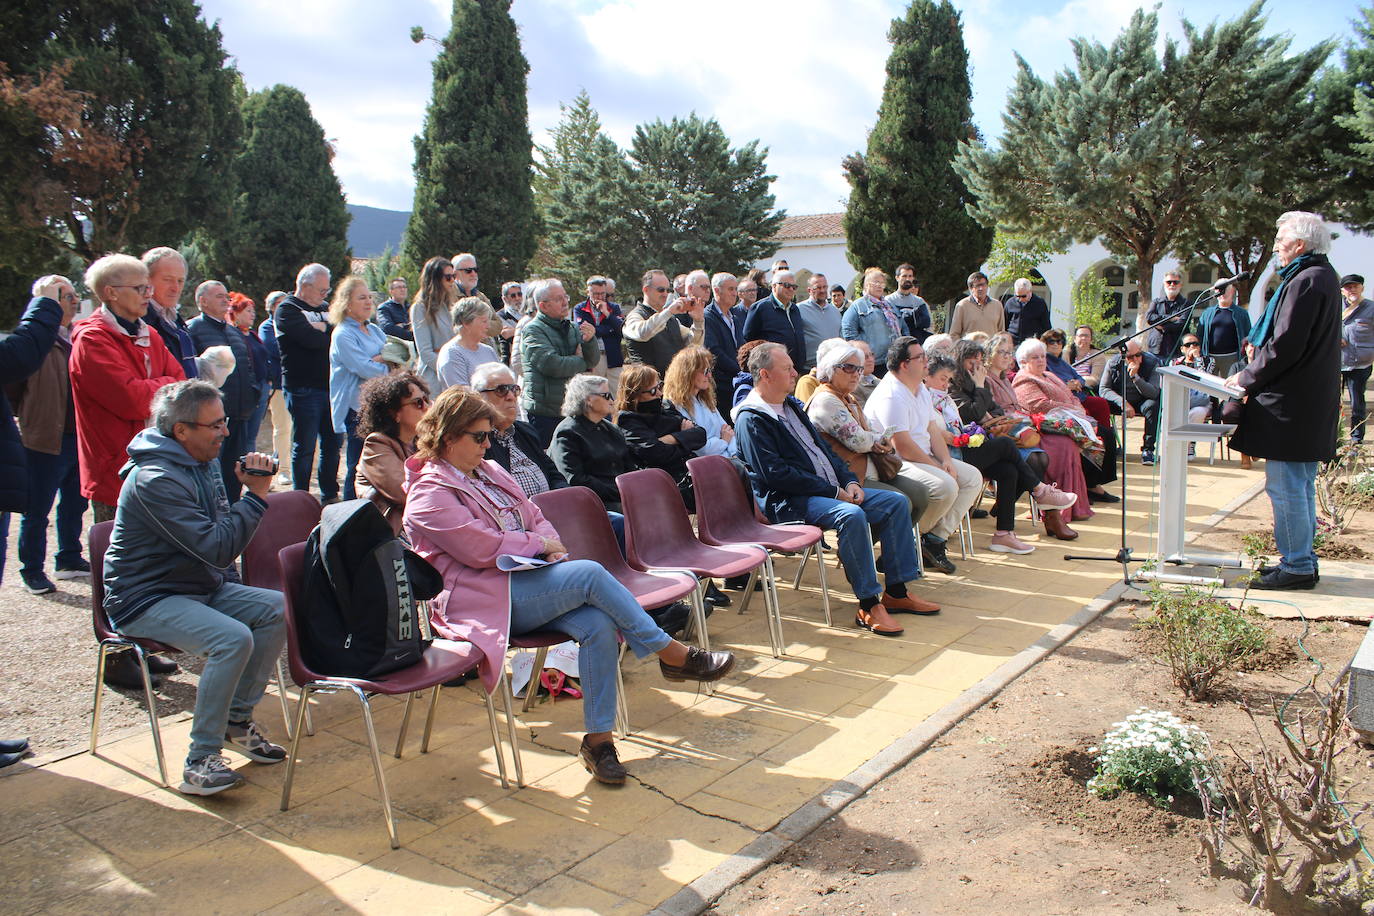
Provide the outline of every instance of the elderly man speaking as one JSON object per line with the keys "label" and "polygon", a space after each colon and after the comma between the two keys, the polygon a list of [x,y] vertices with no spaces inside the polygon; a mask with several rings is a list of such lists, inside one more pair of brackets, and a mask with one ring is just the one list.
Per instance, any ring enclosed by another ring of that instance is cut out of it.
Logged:
{"label": "elderly man speaking", "polygon": [[1317,214],[1291,210],[1279,217],[1274,249],[1280,282],[1249,335],[1256,352],[1245,369],[1226,380],[1246,391],[1239,424],[1231,441],[1234,448],[1246,454],[1266,459],[1266,489],[1273,507],[1275,543],[1281,556],[1279,566],[1264,569],[1255,587],[1266,589],[1311,589],[1319,579],[1314,543],[1316,529],[1315,480],[1319,462],[1334,459],[1340,403],[1339,375],[1341,328],[1340,283],[1326,255],[1332,234]]}

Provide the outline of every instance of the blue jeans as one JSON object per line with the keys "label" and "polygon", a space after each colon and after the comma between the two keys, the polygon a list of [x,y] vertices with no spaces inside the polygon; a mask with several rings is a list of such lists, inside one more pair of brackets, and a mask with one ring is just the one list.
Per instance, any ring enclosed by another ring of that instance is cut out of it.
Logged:
{"label": "blue jeans", "polygon": [[285,388],[285,401],[293,422],[293,435],[291,461],[293,488],[297,490],[308,490],[311,467],[314,463],[317,439],[320,447],[318,478],[321,497],[330,501],[339,495],[338,469],[340,454],[340,435],[334,431],[327,388]]}
{"label": "blue jeans", "polygon": [[1298,575],[1310,575],[1315,572],[1317,560],[1313,544],[1316,531],[1315,479],[1318,469],[1318,462],[1297,462],[1266,459],[1266,491],[1273,507],[1275,541],[1280,557],[1280,567],[1287,572]]}
{"label": "blue jeans", "polygon": [[546,567],[514,573],[510,577],[511,634],[519,635],[546,628],[567,634],[579,644],[579,670],[584,697],[584,725],[588,733],[610,732],[614,725],[616,702],[617,631],[623,635],[628,646],[640,659],[665,648],[672,641],[645,612],[630,592],[599,564],[588,560],[567,560]]}
{"label": "blue jeans", "polygon": [[358,423],[358,414],[356,410],[350,409],[345,417],[346,435],[345,474],[343,485],[343,499],[350,500],[356,498],[355,483],[355,478],[357,467],[360,461],[364,443],[356,434]]}
{"label": "blue jeans", "polygon": [[869,526],[878,528],[884,564],[884,575],[888,584],[903,584],[920,578],[909,501],[901,492],[864,488],[865,498],[861,506],[826,497],[810,497],[806,506],[805,523],[837,532],[837,551],[846,574],[856,596],[861,599],[879,596],[882,590],[878,584]]}
{"label": "blue jeans", "polygon": [[249,417],[232,417],[227,420],[227,436],[222,444],[219,458],[221,473],[227,497],[230,503],[236,502],[241,496],[243,488],[237,477],[236,468],[238,460],[251,450],[248,446],[247,429]]}
{"label": "blue jeans", "polygon": [[125,635],[156,640],[207,659],[197,689],[188,763],[222,750],[227,723],[250,721],[281,651],[285,639],[284,598],[281,592],[227,582],[209,596],[177,595],[159,600],[133,620],[117,627]]}
{"label": "blue jeans", "polygon": [[60,454],[55,456],[26,449],[28,471],[29,511],[22,516],[19,528],[18,551],[22,572],[32,574],[43,573],[46,557],[48,520],[55,500],[59,495],[56,524],[58,550],[55,556],[56,569],[70,568],[81,559],[82,517],[88,506],[88,500],[81,495],[75,433],[63,436]]}
{"label": "blue jeans", "polygon": [[248,419],[246,430],[246,443],[248,451],[256,450],[256,446],[261,424],[267,410],[273,391],[270,383],[265,382],[260,385],[258,404]]}

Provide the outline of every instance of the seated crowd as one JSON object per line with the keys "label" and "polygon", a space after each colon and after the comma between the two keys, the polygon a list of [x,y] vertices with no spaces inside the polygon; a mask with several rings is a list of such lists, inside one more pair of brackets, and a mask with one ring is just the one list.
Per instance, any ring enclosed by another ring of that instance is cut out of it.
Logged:
{"label": "seated crowd", "polygon": [[[994,517],[990,551],[1026,555],[1036,548],[1016,534],[1018,499],[1029,493],[1050,536],[1069,540],[1092,502],[1110,502],[1118,445],[1110,420],[1113,408],[1152,417],[1159,399],[1146,371],[1130,366],[1126,400],[1106,386],[1122,372],[1119,359],[1098,367],[1074,362],[1058,329],[1019,340],[991,319],[984,277],[957,310],[965,336],[934,335],[910,265],[898,267],[898,289],[888,296],[884,271],[870,268],[853,303],[817,274],[798,303],[796,275],[782,262],[769,275],[690,272],[675,292],[660,269],[645,272],[635,306],[615,303],[613,280],[596,276],[576,306],[558,279],[504,284],[500,312],[480,293],[474,255],[429,259],[412,303],[399,277],[379,311],[362,277],[346,277],[332,293],[328,268],[314,263],[301,268],[292,291],[268,295],[266,321],[253,330],[254,302],[209,280],[194,291],[200,316],[187,323],[177,311],[187,265],[172,249],[153,249],[141,259],[113,254],[93,263],[84,278],[98,308],[73,324],[78,297],[65,277],[42,277],[15,335],[0,344],[13,410],[4,401],[8,459],[26,467],[27,492],[7,506],[23,513],[19,543],[24,585],[37,595],[55,588],[43,572],[48,513],[57,500],[57,579],[90,573],[79,540],[86,501],[115,528],[103,564],[106,612],[117,630],[206,656],[181,789],[207,795],[243,782],[220,754],[226,748],[267,764],[287,756],[252,720],[284,636],[282,595],[240,584],[234,566],[262,518],[272,483],[318,492],[321,503],[363,497],[443,576],[444,590],[429,606],[436,633],[481,650],[480,678],[490,690],[501,676],[510,637],[549,628],[579,643],[585,722],[581,759],[598,782],[625,781],[612,739],[619,640],[640,657],[656,654],[669,681],[713,681],[732,670],[735,656],[679,642],[685,606],[646,609],[599,564],[566,558],[579,532],[556,530],[532,499],[547,490],[584,486],[599,498],[624,551],[624,522],[617,477],[640,468],[660,468],[673,479],[688,513],[710,495],[696,492],[687,461],[716,455],[730,462],[769,523],[803,522],[829,531],[857,604],[853,624],[877,636],[900,636],[896,614],[937,615],[941,607],[910,590],[929,570],[954,574],[946,542],[973,517]],[[111,684],[142,689],[142,675],[128,653],[119,653],[104,672]],[[550,565],[512,573],[496,566],[501,555],[544,558]],[[270,417],[277,450],[290,441],[290,455],[258,453],[259,425]],[[705,601],[727,606],[726,592],[707,581]],[[173,673],[174,662],[151,655],[151,671]],[[994,491],[989,512],[973,513],[989,487]],[[721,584],[738,591],[749,582],[743,575]]]}

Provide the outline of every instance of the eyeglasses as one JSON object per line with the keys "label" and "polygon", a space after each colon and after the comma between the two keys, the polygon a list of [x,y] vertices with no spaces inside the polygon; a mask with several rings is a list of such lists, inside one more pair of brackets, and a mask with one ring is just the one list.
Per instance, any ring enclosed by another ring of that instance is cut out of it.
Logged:
{"label": "eyeglasses", "polygon": [[797,289],[798,285],[794,283],[779,283],[775,284],[783,288],[788,289]]}
{"label": "eyeglasses", "polygon": [[1200,342],[1196,341],[1184,341],[1182,344],[1183,347],[1200,347]]}
{"label": "eyeglasses", "polygon": [[837,365],[835,368],[850,374],[857,374],[862,371],[863,366],[850,363],[843,363]]}
{"label": "eyeglasses", "polygon": [[907,357],[906,361],[926,361],[927,357],[925,353],[913,355]]}
{"label": "eyeglasses", "polygon": [[614,401],[614,395],[609,392],[595,392],[590,395],[590,397],[597,397],[602,398],[609,402]]}
{"label": "eyeglasses", "polygon": [[1142,359],[1143,354],[1139,353],[1134,354],[1126,354],[1126,359],[1131,360],[1138,360]]}
{"label": "eyeglasses", "polygon": [[478,272],[478,268],[475,266],[471,267],[459,267],[455,269],[459,272],[466,273],[474,273]]}
{"label": "eyeglasses", "polygon": [[419,409],[424,409],[428,407],[432,404],[432,398],[423,395],[421,396],[403,401],[403,406],[409,405]]}
{"label": "eyeglasses", "polygon": [[1031,297],[1031,293],[1020,294],[1016,294],[1016,298],[1023,301],[1028,301]]}
{"label": "eyeglasses", "polygon": [[649,389],[640,392],[640,395],[648,394],[651,395],[658,395],[662,393],[663,387],[661,383]]}
{"label": "eyeglasses", "polygon": [[1169,286],[1174,286],[1181,285],[1181,281],[1177,280],[1166,280],[1164,285]]}
{"label": "eyeglasses", "polygon": [[113,285],[112,283],[111,288],[120,289],[130,289],[136,291],[140,296],[145,297],[149,294],[152,288],[150,284],[136,285]]}
{"label": "eyeglasses", "polygon": [[456,279],[456,274],[452,272],[447,272],[447,271],[443,273],[443,279],[446,281],[452,281]]}
{"label": "eyeglasses", "polygon": [[181,421],[187,425],[221,431],[226,431],[228,426],[228,420],[226,416],[220,419],[211,423],[203,423],[196,421]]}
{"label": "eyeglasses", "polygon": [[488,443],[492,435],[493,430],[464,430],[458,434],[471,437],[476,444],[484,445]]}
{"label": "eyeglasses", "polygon": [[523,298],[523,294],[519,291],[512,291],[506,293],[504,297],[508,299],[519,299]]}
{"label": "eyeglasses", "polygon": [[497,385],[486,389],[481,389],[481,393],[494,393],[501,397],[506,397],[521,394],[522,388],[519,384],[511,383]]}

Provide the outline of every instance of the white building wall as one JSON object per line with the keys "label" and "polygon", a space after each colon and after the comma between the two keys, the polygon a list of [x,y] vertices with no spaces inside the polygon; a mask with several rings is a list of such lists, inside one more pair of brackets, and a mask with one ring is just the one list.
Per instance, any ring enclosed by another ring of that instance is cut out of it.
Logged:
{"label": "white building wall", "polygon": [[[756,262],[754,266],[760,269],[769,270],[774,260],[785,259],[793,270],[805,269],[812,272],[824,274],[830,284],[840,283],[848,287],[856,272],[847,260],[847,247],[844,237],[789,240],[782,242],[778,252],[771,257]],[[761,293],[760,297],[768,293]]]}

